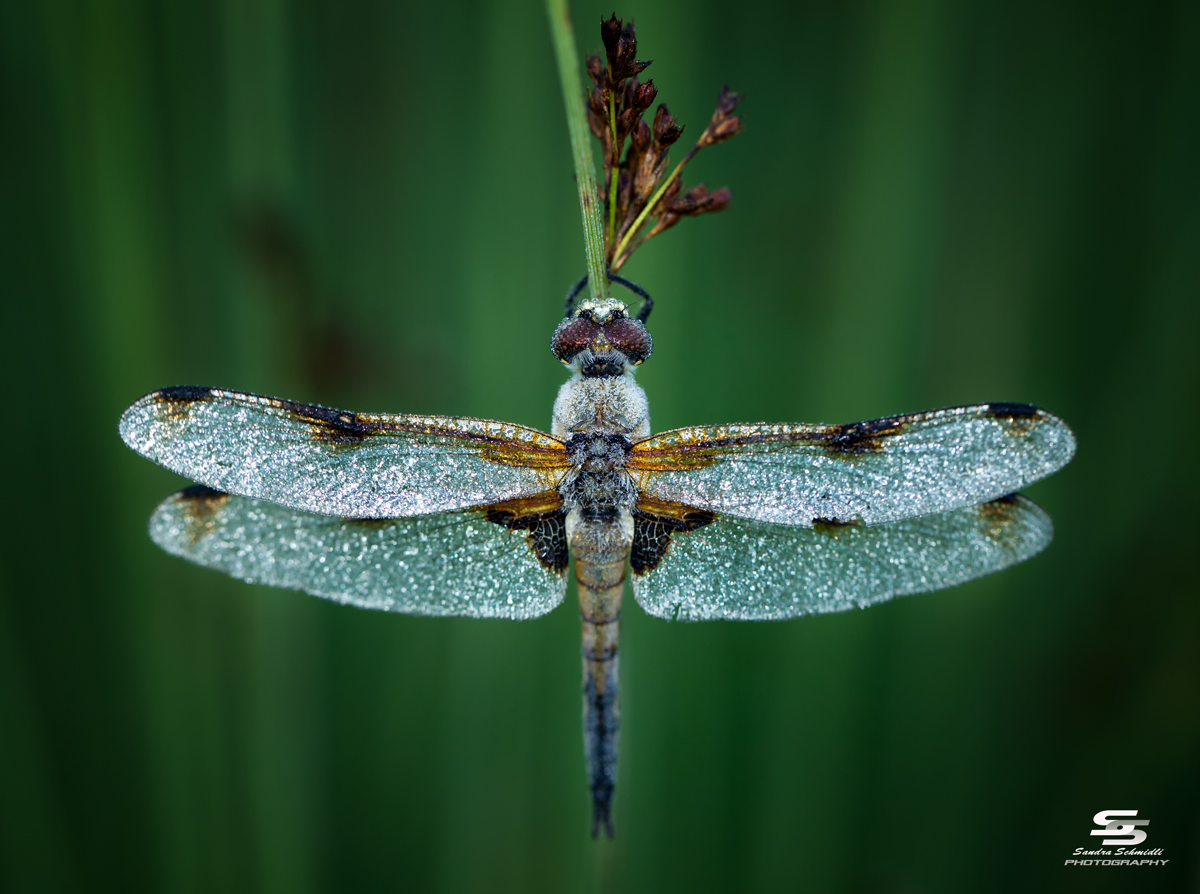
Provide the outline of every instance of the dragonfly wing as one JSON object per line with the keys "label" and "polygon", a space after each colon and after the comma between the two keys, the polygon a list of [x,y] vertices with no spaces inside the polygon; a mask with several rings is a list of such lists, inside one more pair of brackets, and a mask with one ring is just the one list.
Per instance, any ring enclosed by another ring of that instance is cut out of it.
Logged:
{"label": "dragonfly wing", "polygon": [[120,434],[128,446],[165,467],[221,491],[269,500],[295,509],[342,517],[401,517],[446,511],[524,497],[554,489],[570,464],[563,442],[541,432],[518,425],[457,417],[356,414],[231,391],[184,387],[157,391],[135,402],[121,417]]}
{"label": "dragonfly wing", "polygon": [[966,507],[1010,494],[1064,466],[1075,453],[1075,437],[1063,421],[1039,408],[1014,404],[985,404],[842,425],[735,425],[686,428],[660,434],[634,444],[627,465],[642,493],[653,499],[686,504],[714,512],[780,524],[811,526],[819,520],[878,524]]}
{"label": "dragonfly wing", "polygon": [[343,519],[293,510],[267,501],[229,495],[198,485],[167,498],[149,520],[151,537],[163,550],[248,582],[294,589],[360,607],[412,614],[523,619],[545,614],[561,603],[565,592],[568,557],[562,503],[558,493],[479,508],[400,519]]}
{"label": "dragonfly wing", "polygon": [[641,501],[635,511],[635,538],[631,560],[635,598],[648,613],[669,620],[776,620],[864,607],[893,598],[953,586],[1023,561],[1043,549],[1052,539],[1051,519],[1034,503],[1016,494],[976,506],[877,526],[854,524],[818,524],[812,528],[771,524],[709,513],[687,507]]}

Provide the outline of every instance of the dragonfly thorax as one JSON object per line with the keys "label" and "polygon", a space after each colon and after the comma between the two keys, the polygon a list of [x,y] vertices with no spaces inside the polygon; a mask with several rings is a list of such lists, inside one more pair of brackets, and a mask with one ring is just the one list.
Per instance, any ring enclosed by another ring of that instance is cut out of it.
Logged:
{"label": "dragonfly thorax", "polygon": [[632,537],[632,511],[638,493],[626,467],[633,443],[650,435],[648,404],[644,392],[630,374],[608,377],[588,377],[579,369],[562,387],[555,402],[552,432],[565,441],[572,467],[559,486],[567,513],[568,540],[577,559],[595,563],[613,561],[627,553]]}
{"label": "dragonfly thorax", "polygon": [[648,436],[650,431],[648,404],[645,393],[631,375],[611,377],[587,377],[579,370],[561,387],[554,404],[552,430],[555,436],[567,441],[580,434],[612,434],[621,435],[633,441]]}
{"label": "dragonfly thorax", "polygon": [[636,489],[626,469],[629,442],[616,436],[578,435],[571,441],[572,456],[579,459],[560,487],[564,502],[569,511],[577,508],[586,519],[613,519],[630,511],[637,498]]}
{"label": "dragonfly thorax", "polygon": [[587,433],[574,435],[567,443],[568,452],[574,466],[582,472],[597,475],[624,472],[632,442],[624,434]]}

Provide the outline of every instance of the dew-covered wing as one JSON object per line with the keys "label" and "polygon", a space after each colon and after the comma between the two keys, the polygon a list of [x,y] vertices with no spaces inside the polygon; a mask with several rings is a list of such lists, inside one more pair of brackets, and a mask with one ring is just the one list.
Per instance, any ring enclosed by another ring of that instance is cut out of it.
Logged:
{"label": "dew-covered wing", "polygon": [[876,526],[820,523],[812,528],[779,525],[706,513],[688,507],[642,501],[635,511],[635,537],[631,561],[635,599],[649,614],[670,620],[774,620],[866,607],[892,598],[949,587],[1002,569],[1033,556],[1050,543],[1053,531],[1050,517],[1034,503],[1019,495],[1010,495],[978,506]]}
{"label": "dew-covered wing", "polygon": [[570,464],[564,444],[554,437],[520,425],[457,417],[356,414],[243,393],[206,388],[183,387],[153,392],[133,404],[121,417],[120,434],[129,447],[169,469],[224,492],[265,499],[293,508],[333,516],[384,518],[420,515],[515,499],[554,489]]}
{"label": "dew-covered wing", "polygon": [[1063,421],[1043,410],[1025,405],[995,403],[927,412],[844,425],[760,424],[694,427],[665,432],[634,444],[627,465],[642,493],[652,499],[689,504],[700,509],[778,524],[811,526],[820,519],[873,525],[975,505],[1011,493],[1063,467],[1075,453],[1075,437]]}
{"label": "dew-covered wing", "polygon": [[568,555],[561,498],[555,492],[492,506],[402,519],[342,519],[289,509],[266,501],[230,495],[198,485],[167,498],[150,519],[150,537],[166,551],[248,582],[294,589],[360,607],[411,614],[524,619],[545,614],[561,603],[565,592]]}

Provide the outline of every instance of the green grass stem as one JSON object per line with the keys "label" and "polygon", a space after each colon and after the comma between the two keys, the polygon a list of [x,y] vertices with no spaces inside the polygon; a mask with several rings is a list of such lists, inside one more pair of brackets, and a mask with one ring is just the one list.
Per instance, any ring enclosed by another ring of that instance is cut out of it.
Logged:
{"label": "green grass stem", "polygon": [[595,299],[608,298],[608,283],[605,259],[604,221],[599,202],[590,142],[590,132],[583,103],[583,87],[580,75],[580,63],[568,7],[566,0],[545,0],[564,99],[579,195],[585,242],[585,249],[591,296]]}

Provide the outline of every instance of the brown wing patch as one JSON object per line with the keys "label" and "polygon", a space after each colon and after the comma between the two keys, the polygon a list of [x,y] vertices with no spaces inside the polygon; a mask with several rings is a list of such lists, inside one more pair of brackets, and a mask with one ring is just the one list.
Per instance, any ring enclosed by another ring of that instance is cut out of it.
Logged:
{"label": "brown wing patch", "polygon": [[188,417],[192,404],[210,402],[213,397],[213,389],[206,386],[175,386],[162,389],[153,393],[149,396],[160,408],[168,420],[175,422],[182,422]]}
{"label": "brown wing patch", "polygon": [[217,514],[229,499],[229,495],[221,491],[197,484],[180,491],[175,498],[179,506],[186,536],[190,546],[195,546],[217,527]]}
{"label": "brown wing patch", "polygon": [[842,521],[836,519],[822,518],[817,518],[813,520],[813,527],[814,531],[836,538],[842,533],[850,529],[863,526],[860,520]]}
{"label": "brown wing patch", "polygon": [[565,523],[566,514],[561,495],[555,491],[548,491],[531,497],[480,507],[486,520],[510,530],[525,531],[527,541],[543,567],[557,573],[565,572],[569,562]]}
{"label": "brown wing patch", "polygon": [[348,526],[352,526],[369,530],[376,530],[399,525],[407,519],[402,518],[351,518],[342,518],[342,522]]}
{"label": "brown wing patch", "polygon": [[716,518],[714,513],[683,504],[643,498],[638,501],[633,510],[634,522],[634,534],[630,562],[633,572],[638,575],[653,571],[660,563],[668,550],[672,534],[690,532],[709,524]]}
{"label": "brown wing patch", "polygon": [[780,439],[787,426],[730,425],[682,429],[656,435],[632,445],[626,467],[632,472],[654,472],[693,471],[711,466],[729,454],[736,454],[738,448],[747,445],[765,443],[773,439]]}
{"label": "brown wing patch", "polygon": [[1010,494],[975,507],[981,522],[981,531],[990,539],[1002,544],[1012,540],[1015,527],[1019,520],[1019,509],[1021,498],[1016,494]]}

